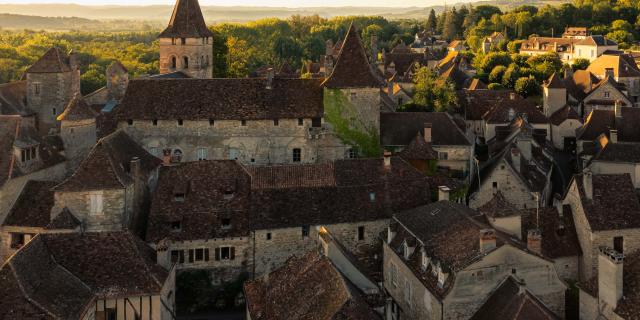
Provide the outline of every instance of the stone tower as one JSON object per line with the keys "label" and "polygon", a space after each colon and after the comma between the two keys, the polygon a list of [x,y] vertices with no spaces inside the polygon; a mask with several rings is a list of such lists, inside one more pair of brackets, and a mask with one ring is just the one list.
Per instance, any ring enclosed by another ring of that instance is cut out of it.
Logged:
{"label": "stone tower", "polygon": [[171,19],[167,28],[159,35],[160,45],[160,74],[181,71],[194,78],[212,78],[213,34],[207,27],[199,5],[198,0],[177,0]]}
{"label": "stone tower", "polygon": [[107,82],[106,86],[108,93],[108,99],[118,101],[122,100],[128,86],[129,80],[128,70],[118,61],[114,61],[106,70],[106,76]]}
{"label": "stone tower", "polygon": [[69,103],[66,107],[64,112],[57,118],[61,123],[60,135],[63,141],[65,149],[65,154],[68,160],[68,170],[73,171],[89,153],[91,149],[95,144],[97,140],[96,125],[96,119],[98,115],[94,110],[89,107],[85,101],[80,95],[76,95]]}
{"label": "stone tower", "polygon": [[58,48],[51,48],[36,62],[29,68],[25,72],[27,83],[27,107],[37,114],[37,125],[41,133],[46,134],[52,131],[56,131],[58,127],[57,117],[63,112],[65,107],[71,100],[76,95],[80,93],[80,73],[79,64],[77,60],[76,54],[72,52],[68,55]]}

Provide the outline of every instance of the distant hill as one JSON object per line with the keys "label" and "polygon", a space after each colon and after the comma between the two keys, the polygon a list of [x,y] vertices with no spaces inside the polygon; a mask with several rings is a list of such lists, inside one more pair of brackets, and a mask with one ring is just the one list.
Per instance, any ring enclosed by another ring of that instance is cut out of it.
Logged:
{"label": "distant hill", "polygon": [[96,30],[105,31],[128,31],[151,30],[160,29],[164,24],[159,22],[134,20],[96,20],[74,17],[48,17],[24,15],[10,14],[0,13],[0,28],[5,29],[20,29],[43,30],[56,31],[79,30],[88,30],[92,31]]}

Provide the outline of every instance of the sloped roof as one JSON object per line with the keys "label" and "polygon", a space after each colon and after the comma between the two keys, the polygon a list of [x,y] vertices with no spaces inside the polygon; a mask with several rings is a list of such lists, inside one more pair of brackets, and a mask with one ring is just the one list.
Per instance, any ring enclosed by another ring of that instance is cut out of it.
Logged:
{"label": "sloped roof", "polygon": [[528,99],[503,99],[496,105],[483,115],[483,119],[489,123],[511,123],[510,114],[512,109],[515,115],[522,114],[526,114],[528,123],[536,123],[543,124],[549,122],[546,116],[539,110],[534,102]]}
{"label": "sloped roof", "polygon": [[50,49],[38,60],[30,67],[26,71],[26,73],[59,73],[68,72],[72,71],[68,55],[63,52],[60,48],[54,47]]}
{"label": "sloped roof", "polygon": [[518,215],[522,212],[508,201],[499,189],[493,196],[491,200],[483,205],[476,209],[480,212],[490,217],[496,218],[513,216]]}
{"label": "sloped roof", "polygon": [[98,115],[94,110],[89,107],[85,101],[80,95],[76,94],[72,100],[68,104],[65,108],[64,112],[57,117],[57,121],[75,121],[82,120],[95,119]]}
{"label": "sloped roof", "polygon": [[314,251],[312,251],[299,258],[293,257],[287,261],[285,265],[271,272],[268,277],[264,277],[245,283],[244,290],[247,300],[247,309],[252,319],[259,320],[297,319],[320,320],[336,319],[355,320],[373,320],[381,318],[366,302],[362,295],[333,265],[330,260]]}
{"label": "sloped roof", "polygon": [[576,120],[580,120],[581,122],[581,119],[579,115],[571,106],[567,105],[566,106],[558,110],[549,117],[549,121],[552,124],[557,126],[561,124],[566,120],[571,119]]}
{"label": "sloped roof", "polygon": [[431,143],[427,143],[422,135],[418,132],[416,136],[407,147],[402,150],[398,155],[402,158],[406,160],[432,160],[438,158],[438,153],[432,147]]}
{"label": "sloped roof", "polygon": [[566,87],[564,83],[560,77],[555,71],[548,80],[544,82],[544,86],[551,89],[565,89]]}
{"label": "sloped roof", "polygon": [[618,129],[618,141],[633,142],[640,142],[640,127],[636,124],[640,122],[640,108],[628,107],[621,107],[621,118],[616,119],[614,110],[594,110],[590,113],[585,121],[584,125],[576,130],[576,138],[579,140],[587,140],[592,141],[602,134],[609,134],[610,129]]}
{"label": "sloped roof", "polygon": [[2,225],[7,226],[34,227],[38,227],[43,228],[49,224],[50,220],[50,211],[54,204],[54,194],[51,189],[58,183],[50,181],[34,181],[30,180],[24,187],[18,198],[11,209]]}
{"label": "sloped roof", "polygon": [[579,101],[583,100],[592,89],[600,80],[594,75],[590,72],[586,70],[578,70],[573,73],[573,75],[564,79],[565,85],[569,94]]}
{"label": "sloped roof", "polygon": [[616,42],[601,35],[592,35],[575,43],[575,45],[584,45],[603,46],[617,46]]}
{"label": "sloped roof", "polygon": [[26,105],[27,83],[26,81],[15,81],[0,85],[0,115],[25,115],[31,113],[27,109]]}
{"label": "sloped roof", "polygon": [[73,215],[69,209],[65,207],[58,215],[56,215],[46,227],[46,229],[68,229],[72,230],[76,228],[81,225],[81,222]]}
{"label": "sloped roof", "polygon": [[382,146],[403,146],[408,145],[414,140],[417,132],[423,132],[425,123],[432,123],[432,145],[455,145],[470,146],[471,144],[467,138],[447,113],[441,112],[390,112],[380,114],[380,137]]}
{"label": "sloped roof", "polygon": [[605,75],[607,67],[613,69],[614,77],[640,77],[640,71],[634,60],[626,54],[619,54],[613,55],[607,54],[603,54],[591,63],[586,70],[598,75]]}
{"label": "sloped roof", "polygon": [[168,26],[159,36],[159,38],[194,38],[213,37],[213,33],[208,29],[204,19],[202,13],[198,0],[177,0]]}
{"label": "sloped roof", "polygon": [[130,119],[137,120],[173,120],[177,119],[190,120],[247,120],[311,118],[323,116],[323,91],[319,79],[273,79],[271,89],[267,89],[267,80],[263,78],[239,78],[235,79],[139,79],[130,81],[128,88],[115,117],[121,121]]}
{"label": "sloped roof", "polygon": [[368,56],[366,53],[354,24],[352,23],[348,31],[332,72],[330,76],[323,82],[323,86],[329,88],[359,88],[368,87],[375,88],[384,86],[384,82],[377,76],[369,62]]}
{"label": "sloped roof", "polygon": [[510,275],[492,293],[489,297],[476,313],[471,318],[471,320],[490,320],[494,319],[515,320],[555,320],[560,318],[553,313],[546,305],[525,288],[520,287],[525,285],[519,282]]}

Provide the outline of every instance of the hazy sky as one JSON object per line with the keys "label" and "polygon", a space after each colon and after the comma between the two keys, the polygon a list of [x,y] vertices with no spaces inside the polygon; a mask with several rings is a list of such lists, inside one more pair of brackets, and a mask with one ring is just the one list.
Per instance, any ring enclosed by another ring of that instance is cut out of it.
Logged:
{"label": "hazy sky", "polygon": [[[281,0],[200,0],[200,5],[214,5],[229,6],[233,5],[256,6],[296,7],[323,6],[374,6],[395,7],[426,6],[443,4],[445,0],[404,0],[400,1],[380,0]],[[19,4],[42,3],[73,3],[87,5],[103,5],[107,4],[126,5],[131,5],[174,4],[176,0],[0,0],[0,4]],[[450,0],[446,3],[463,2],[471,2],[479,0]]]}

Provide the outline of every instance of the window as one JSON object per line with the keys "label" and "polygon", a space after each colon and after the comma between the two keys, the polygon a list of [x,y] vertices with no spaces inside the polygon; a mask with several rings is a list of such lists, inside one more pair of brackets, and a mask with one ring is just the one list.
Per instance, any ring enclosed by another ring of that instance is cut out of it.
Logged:
{"label": "window", "polygon": [[37,148],[35,147],[31,147],[29,148],[21,149],[21,158],[22,162],[27,162],[29,161],[37,158]]}
{"label": "window", "polygon": [[177,120],[178,126],[182,126],[183,124],[183,120],[181,119],[179,119]]}
{"label": "window", "polygon": [[52,108],[52,115],[55,116],[57,115],[57,111],[56,108]]}
{"label": "window", "polygon": [[172,250],[171,253],[171,262],[176,263],[184,263],[185,259],[184,258],[184,250]]}
{"label": "window", "polygon": [[171,59],[171,67],[172,69],[176,69],[177,67],[177,58],[174,56],[172,56]]}
{"label": "window", "polygon": [[610,96],[610,92],[609,91],[605,91],[604,93],[604,97],[607,98],[611,97]]}
{"label": "window", "polygon": [[197,151],[197,159],[200,160],[198,161],[207,160],[208,155],[208,151],[207,148],[198,148]]}
{"label": "window", "polygon": [[298,118],[298,126],[303,126],[304,124],[304,119],[302,118]]}
{"label": "window", "polygon": [[105,319],[108,320],[117,320],[117,310],[113,308],[106,308],[106,315]]}
{"label": "window", "polygon": [[222,221],[222,228],[225,229],[229,229],[231,226],[231,219],[229,218],[223,218]]}
{"label": "window", "polygon": [[97,192],[93,193],[89,193],[90,210],[90,214],[93,215],[101,215],[103,212],[103,196],[102,192]]}
{"label": "window", "polygon": [[302,237],[305,238],[309,236],[310,228],[309,226],[302,226]]}
{"label": "window", "polygon": [[512,274],[516,274],[517,270],[514,268],[512,268],[511,272]]}
{"label": "window", "polygon": [[493,183],[492,181],[492,185],[494,189],[497,189],[498,187],[498,182],[494,181]]}
{"label": "window", "polygon": [[41,90],[40,83],[33,83],[33,89],[34,95],[39,96],[41,92]]}
{"label": "window", "polygon": [[241,126],[246,126],[247,124],[246,120],[241,120]]}
{"label": "window", "polygon": [[363,240],[365,239],[365,227],[363,226],[359,226],[358,229],[358,240],[362,241]]}
{"label": "window", "polygon": [[176,45],[176,39],[174,38],[170,39],[172,40],[172,45]]}
{"label": "window", "polygon": [[182,151],[179,149],[175,149],[177,150],[174,150],[172,155],[171,162],[176,163],[177,163],[181,162],[182,156]]}
{"label": "window", "polygon": [[181,38],[181,44],[184,45],[186,44],[186,38]]}
{"label": "window", "polygon": [[223,197],[225,200],[229,200],[233,198],[234,196],[234,191],[230,189],[229,190],[225,190]]}
{"label": "window", "polygon": [[354,148],[350,148],[348,151],[348,158],[351,159],[355,159],[357,157],[357,153],[355,149]]}
{"label": "window", "polygon": [[270,233],[266,233],[266,238],[267,240],[271,240],[272,238],[272,233],[268,232]]}
{"label": "window", "polygon": [[225,260],[234,260],[235,258],[235,248],[233,247],[220,247],[215,249],[215,259],[216,261]]}
{"label": "window", "polygon": [[183,56],[183,67],[184,69],[188,69],[189,67],[189,58],[185,56],[184,58]]}
{"label": "window", "polygon": [[274,126],[279,126],[279,119],[274,119],[273,122]]}
{"label": "window", "polygon": [[356,97],[356,93],[355,92],[351,92],[350,95],[350,99],[355,99]]}
{"label": "window", "polygon": [[172,221],[171,224],[171,230],[174,231],[180,231],[181,229],[181,221]]}
{"label": "window", "polygon": [[395,264],[391,263],[390,280],[394,287],[397,287],[398,285],[397,279],[398,275],[398,272],[397,267]]}
{"label": "window", "polygon": [[185,193],[183,192],[179,192],[174,194],[174,201],[179,202],[183,202],[185,199]]}
{"label": "window", "polygon": [[213,119],[209,119],[209,124],[210,126],[214,126],[215,124],[215,120]]}
{"label": "window", "polygon": [[312,127],[319,128],[317,127],[321,127],[321,122],[322,124],[321,118],[319,118],[315,117],[317,118],[312,118]]}
{"label": "window", "polygon": [[623,237],[621,236],[617,237],[614,237],[613,241],[614,243],[614,250],[618,252],[619,253],[624,253],[624,246]]}
{"label": "window", "polygon": [[25,235],[21,233],[11,233],[11,243],[10,245],[12,249],[18,249],[22,247],[25,243]]}
{"label": "window", "polygon": [[448,153],[446,152],[438,152],[438,158],[441,160],[448,160]]}
{"label": "window", "polygon": [[292,161],[295,162],[301,162],[301,149],[299,148],[294,148],[292,152]]}
{"label": "window", "polygon": [[371,202],[375,201],[376,200],[376,196],[375,192],[370,192],[369,194],[369,198]]}
{"label": "window", "polygon": [[127,122],[127,123],[129,126],[133,125],[133,120],[132,119],[128,119]]}
{"label": "window", "polygon": [[195,250],[195,261],[203,261],[204,259],[204,249],[202,248],[198,248],[196,249]]}
{"label": "window", "polygon": [[157,119],[153,119],[152,121],[152,125],[155,126],[157,126],[158,122],[158,120]]}

